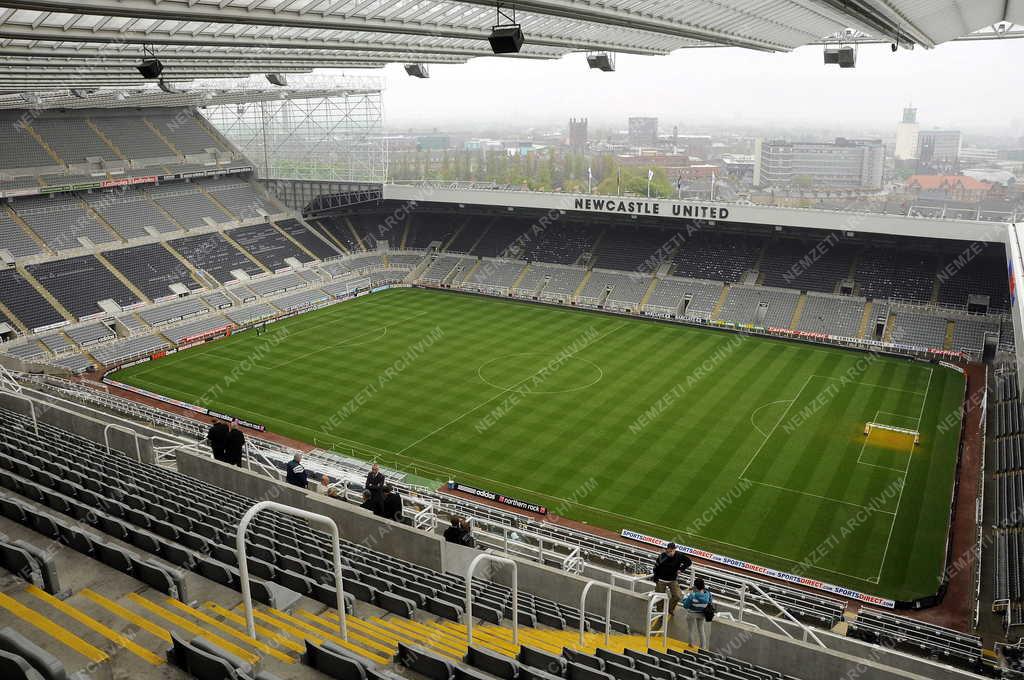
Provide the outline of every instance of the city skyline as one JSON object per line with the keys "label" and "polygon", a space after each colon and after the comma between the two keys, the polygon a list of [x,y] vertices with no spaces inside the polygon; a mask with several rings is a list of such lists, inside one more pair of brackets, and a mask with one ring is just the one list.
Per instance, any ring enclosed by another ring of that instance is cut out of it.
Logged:
{"label": "city skyline", "polygon": [[616,73],[589,71],[582,53],[547,62],[528,62],[486,58],[455,66],[432,65],[430,80],[407,78],[398,66],[386,67],[385,107],[389,128],[416,127],[565,126],[570,117],[587,116],[592,128],[626,129],[629,116],[656,116],[667,129],[676,124],[690,132],[713,124],[721,129],[754,128],[820,128],[828,134],[854,130],[892,133],[906,105],[917,107],[922,130],[954,127],[970,134],[1024,134],[1024,91],[1011,86],[1020,79],[1017,67],[1024,44],[1009,39],[1004,42],[951,43],[932,50],[901,50],[893,55],[888,45],[862,45],[856,69],[835,69],[823,65],[821,47],[804,47],[791,53],[767,54],[728,48],[684,50],[662,57],[618,56]]}

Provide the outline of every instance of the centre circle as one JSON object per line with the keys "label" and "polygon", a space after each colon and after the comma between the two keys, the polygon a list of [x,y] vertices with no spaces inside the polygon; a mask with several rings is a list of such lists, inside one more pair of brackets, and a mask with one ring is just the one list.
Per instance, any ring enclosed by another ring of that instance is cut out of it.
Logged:
{"label": "centre circle", "polygon": [[515,353],[490,359],[479,367],[477,373],[483,383],[502,390],[521,389],[525,392],[537,394],[556,394],[574,392],[594,385],[603,378],[603,371],[599,366],[590,360],[575,356],[566,357],[542,353]]}

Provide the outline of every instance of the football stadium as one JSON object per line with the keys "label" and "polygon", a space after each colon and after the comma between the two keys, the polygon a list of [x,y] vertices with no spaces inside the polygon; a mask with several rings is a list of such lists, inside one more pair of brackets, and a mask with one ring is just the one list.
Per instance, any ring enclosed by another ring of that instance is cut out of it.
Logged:
{"label": "football stadium", "polygon": [[[824,67],[854,68],[860,48],[891,52],[1022,37],[1024,5],[1012,2],[770,0],[762,3],[464,2],[380,3],[0,0],[0,679],[382,680],[769,680],[1024,678],[1024,410],[1017,376],[1024,346],[1024,253],[1018,228],[1024,195],[1015,185],[960,177],[940,200],[918,174],[904,203],[884,199],[884,145],[837,139],[835,153],[878,164],[876,189],[784,192],[769,204],[732,195],[724,173],[755,164],[728,153],[705,195],[680,180],[666,192],[622,188],[622,171],[555,190],[472,178],[399,180],[408,157],[449,165],[448,151],[406,151],[384,125],[382,67],[401,63],[411,79],[477,58],[580,59],[581,68],[614,72],[616,53],[656,60],[677,50],[824,51]],[[797,174],[795,144],[757,140],[757,175]],[[685,160],[696,180],[710,167]],[[627,134],[648,134],[640,117]],[[498,150],[504,162],[527,151]]]}

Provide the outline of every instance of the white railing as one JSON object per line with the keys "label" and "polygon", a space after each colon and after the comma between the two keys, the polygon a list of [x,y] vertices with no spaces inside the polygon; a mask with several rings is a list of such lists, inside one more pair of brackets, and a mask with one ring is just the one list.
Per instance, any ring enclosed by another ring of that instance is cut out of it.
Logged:
{"label": "white railing", "polygon": [[611,613],[612,591],[613,585],[595,581],[588,581],[581,592],[579,608],[580,613],[579,626],[579,644],[581,648],[585,647],[585,625],[586,599],[589,592],[593,587],[602,587],[606,589],[604,636],[604,643],[607,647],[610,643]]}
{"label": "white railing", "polygon": [[[667,649],[669,612],[668,609],[670,600],[668,592],[659,593],[655,591],[650,591],[646,594],[647,600],[644,635],[645,635],[645,644],[648,649],[651,647],[651,640],[652,628],[655,620],[660,620],[661,624],[660,630],[663,640],[663,649]],[[663,605],[660,612],[656,611],[656,604],[661,601]]]}
{"label": "white railing", "polygon": [[245,446],[245,457],[248,470],[258,473],[275,480],[281,480],[281,475],[280,471],[266,451],[256,446],[250,441],[246,441]]}
{"label": "white railing", "polygon": [[29,406],[34,432],[37,437],[39,436],[38,420],[37,417],[34,400],[27,395],[22,393],[21,391],[13,392],[5,390],[0,390],[1,391],[9,396],[26,402]]}
{"label": "white railing", "polygon": [[174,469],[177,461],[177,452],[181,451],[190,452],[202,456],[206,454],[202,447],[196,443],[187,443],[160,436],[154,436],[149,438],[154,456],[154,463],[159,466]]}
{"label": "white railing", "polygon": [[109,437],[109,431],[112,429],[119,432],[132,436],[134,440],[137,462],[142,462],[142,458],[141,449],[139,441],[139,435],[137,431],[126,426],[115,423],[106,423],[103,429],[104,444],[108,455],[111,453],[111,449]]}
{"label": "white railing", "polygon": [[521,528],[489,520],[483,517],[472,517],[471,521],[477,542],[482,545],[499,551],[509,555],[526,559],[543,564],[553,563],[569,573],[581,573],[585,564],[579,546],[561,541],[551,537]]}
{"label": "white railing", "polygon": [[21,393],[22,387],[16,378],[14,374],[1,364],[0,365],[0,389],[14,393]]}
{"label": "white railing", "polygon": [[743,623],[743,614],[746,607],[746,595],[748,587],[755,591],[758,595],[768,602],[779,611],[784,619],[802,631],[802,641],[807,642],[809,638],[814,641],[817,645],[823,648],[828,648],[812,629],[792,616],[787,609],[783,607],[770,595],[766,592],[756,583],[751,583],[743,585],[740,595],[739,620]]}
{"label": "white railing", "polygon": [[474,618],[472,611],[472,584],[474,572],[481,562],[486,561],[509,565],[512,567],[512,620],[513,646],[518,646],[519,642],[518,573],[518,565],[514,560],[485,552],[475,557],[468,567],[466,579],[466,592],[465,596],[466,614],[467,646],[471,647],[473,643]]}
{"label": "white railing", "polygon": [[437,524],[437,516],[434,502],[430,500],[421,510],[414,514],[412,520],[414,528],[433,533],[435,532]]}
{"label": "white railing", "polygon": [[236,550],[238,558],[238,566],[248,635],[255,640],[256,635],[246,548],[245,534],[249,525],[258,513],[264,510],[271,510],[328,526],[331,535],[333,552],[333,561],[336,595],[336,604],[339,620],[339,634],[342,640],[347,641],[347,628],[341,564],[339,531],[336,523],[326,516],[270,501],[261,501],[252,506],[241,519],[236,536]]}

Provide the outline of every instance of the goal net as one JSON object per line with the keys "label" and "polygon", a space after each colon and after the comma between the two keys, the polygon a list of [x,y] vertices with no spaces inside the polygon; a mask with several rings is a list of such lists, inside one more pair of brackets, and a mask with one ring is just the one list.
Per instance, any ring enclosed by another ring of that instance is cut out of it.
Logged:
{"label": "goal net", "polygon": [[883,439],[890,443],[896,443],[902,441],[907,442],[912,441],[914,445],[920,444],[920,435],[919,431],[871,421],[865,424],[864,435],[870,438]]}

